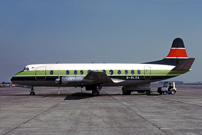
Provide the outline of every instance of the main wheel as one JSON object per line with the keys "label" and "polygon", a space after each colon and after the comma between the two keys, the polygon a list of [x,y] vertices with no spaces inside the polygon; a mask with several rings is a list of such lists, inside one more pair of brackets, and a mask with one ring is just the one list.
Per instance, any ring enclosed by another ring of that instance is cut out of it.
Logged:
{"label": "main wheel", "polygon": [[128,95],[127,94],[125,90],[122,90],[122,94],[124,95]]}
{"label": "main wheel", "polygon": [[159,94],[162,95],[162,92],[160,90]]}
{"label": "main wheel", "polygon": [[152,93],[150,91],[146,91],[146,95],[150,95]]}
{"label": "main wheel", "polygon": [[99,91],[95,90],[93,90],[92,93],[93,96],[98,96],[99,95]]}
{"label": "main wheel", "polygon": [[129,95],[131,94],[131,91],[126,91],[126,94]]}
{"label": "main wheel", "polygon": [[130,95],[131,93],[131,91],[127,91],[122,89],[122,94],[125,95]]}
{"label": "main wheel", "polygon": [[122,93],[123,95],[127,95],[127,92],[123,86],[122,88]]}

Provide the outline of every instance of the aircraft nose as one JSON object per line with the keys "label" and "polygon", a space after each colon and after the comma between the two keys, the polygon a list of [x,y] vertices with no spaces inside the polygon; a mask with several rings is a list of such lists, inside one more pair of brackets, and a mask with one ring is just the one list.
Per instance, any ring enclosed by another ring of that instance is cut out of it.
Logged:
{"label": "aircraft nose", "polygon": [[10,80],[11,80],[12,83],[14,79],[14,78],[13,76]]}

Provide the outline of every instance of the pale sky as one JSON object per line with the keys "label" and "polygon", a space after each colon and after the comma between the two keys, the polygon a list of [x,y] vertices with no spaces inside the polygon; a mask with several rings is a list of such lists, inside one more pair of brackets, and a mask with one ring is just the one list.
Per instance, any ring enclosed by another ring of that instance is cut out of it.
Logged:
{"label": "pale sky", "polygon": [[169,52],[172,42],[177,37],[182,38],[186,47],[188,56],[196,58],[192,67],[192,71],[178,77],[174,78],[170,80],[190,82],[202,81],[200,69],[202,65],[201,53],[202,47],[202,1],[200,0],[113,0],[50,0],[0,0],[0,82],[4,81],[8,82],[13,75],[23,69],[23,67],[29,64],[56,63],[90,63],[94,60],[94,63],[141,63],[150,61],[159,60],[167,56]]}

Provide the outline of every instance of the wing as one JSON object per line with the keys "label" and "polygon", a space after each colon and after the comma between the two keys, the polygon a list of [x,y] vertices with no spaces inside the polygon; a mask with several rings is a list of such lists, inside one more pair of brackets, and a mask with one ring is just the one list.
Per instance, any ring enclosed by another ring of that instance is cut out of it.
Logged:
{"label": "wing", "polygon": [[92,71],[90,72],[84,77],[84,81],[90,84],[95,84],[93,85],[98,84],[102,84],[113,83],[113,82],[110,77],[109,77],[103,72],[96,71]]}

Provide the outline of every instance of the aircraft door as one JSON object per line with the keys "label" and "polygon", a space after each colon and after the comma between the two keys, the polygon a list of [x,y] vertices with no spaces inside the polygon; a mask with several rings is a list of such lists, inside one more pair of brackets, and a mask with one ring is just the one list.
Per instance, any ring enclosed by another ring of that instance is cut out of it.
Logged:
{"label": "aircraft door", "polygon": [[44,66],[40,66],[42,67],[37,67],[35,71],[35,79],[38,80],[45,80],[46,78],[46,67]]}
{"label": "aircraft door", "polygon": [[149,80],[151,77],[151,67],[147,66],[145,66],[144,69],[144,76],[145,80]]}

